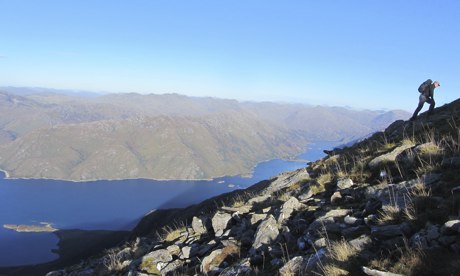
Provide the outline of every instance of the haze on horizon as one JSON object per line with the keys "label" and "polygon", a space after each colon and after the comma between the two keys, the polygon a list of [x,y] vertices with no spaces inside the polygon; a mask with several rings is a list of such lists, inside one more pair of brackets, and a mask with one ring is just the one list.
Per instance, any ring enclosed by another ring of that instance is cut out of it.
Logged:
{"label": "haze on horizon", "polygon": [[460,2],[451,0],[445,1],[304,1],[254,1],[148,1],[144,0],[124,1],[60,1],[54,0],[32,1],[0,1],[0,8],[3,12],[0,18],[0,86],[23,86],[110,92],[167,93],[258,101],[275,101],[346,106],[375,109],[402,109],[411,111],[417,106],[417,86],[427,78],[439,80],[442,86],[436,90],[435,98],[438,106],[456,99],[456,88],[460,86],[458,45],[460,30]]}

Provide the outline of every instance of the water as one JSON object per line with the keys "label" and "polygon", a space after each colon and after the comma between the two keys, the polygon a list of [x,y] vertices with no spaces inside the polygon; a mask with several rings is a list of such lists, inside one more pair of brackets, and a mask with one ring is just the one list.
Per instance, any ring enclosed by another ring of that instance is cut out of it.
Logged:
{"label": "water", "polygon": [[[258,164],[250,178],[246,178],[238,176],[217,178],[211,181],[157,181],[148,179],[78,182],[35,179],[4,179],[4,175],[0,176],[0,266],[10,266],[43,263],[57,259],[58,255],[51,251],[57,248],[58,237],[51,233],[20,233],[3,228],[3,224],[15,224],[38,225],[42,222],[50,222],[57,229],[109,230],[131,230],[141,217],[152,209],[179,207],[184,207],[214,196],[237,189],[244,188],[283,172],[298,169],[306,166],[305,162],[295,162],[276,159]],[[329,142],[323,142],[312,145],[299,159],[313,161],[323,156],[322,149],[330,149],[333,144]]]}

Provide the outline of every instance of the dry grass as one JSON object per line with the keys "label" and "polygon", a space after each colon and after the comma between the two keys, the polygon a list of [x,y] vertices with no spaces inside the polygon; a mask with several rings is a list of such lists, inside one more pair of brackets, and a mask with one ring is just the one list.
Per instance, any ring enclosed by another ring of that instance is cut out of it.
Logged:
{"label": "dry grass", "polygon": [[181,233],[186,231],[186,225],[183,223],[179,223],[181,224],[173,224],[173,226],[167,226],[163,228],[162,229],[162,233],[163,234],[159,235],[159,239],[163,242],[170,242],[178,239],[181,235]]}
{"label": "dry grass", "polygon": [[400,222],[402,219],[402,212],[400,208],[396,205],[384,205],[379,213],[378,224],[391,224]]}
{"label": "dry grass", "polygon": [[402,248],[398,248],[394,251],[389,253],[383,258],[372,260],[369,264],[372,268],[384,271],[388,271],[394,273],[405,275],[418,275],[417,271],[426,264],[424,264],[425,253],[419,248],[409,248],[406,242],[406,246]]}
{"label": "dry grass", "polygon": [[343,240],[330,242],[329,239],[327,243],[328,252],[326,255],[326,260],[325,264],[320,264],[320,269],[324,276],[331,276],[350,275],[349,269],[354,265],[354,260],[359,253],[357,249],[350,245],[346,240],[342,239]]}
{"label": "dry grass", "polygon": [[120,271],[124,268],[120,258],[117,253],[115,249],[111,249],[107,251],[103,260],[103,263],[106,268],[111,272]]}
{"label": "dry grass", "polygon": [[358,253],[356,249],[345,240],[341,240],[339,241],[335,241],[330,243],[328,247],[329,250],[328,257],[332,258],[335,261],[346,263],[352,257],[356,256],[357,252]]}

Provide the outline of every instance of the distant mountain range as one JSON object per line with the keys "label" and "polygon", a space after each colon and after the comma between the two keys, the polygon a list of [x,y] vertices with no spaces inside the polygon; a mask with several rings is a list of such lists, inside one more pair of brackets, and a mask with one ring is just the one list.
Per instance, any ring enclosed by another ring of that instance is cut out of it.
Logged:
{"label": "distant mountain range", "polygon": [[0,168],[8,172],[9,177],[68,179],[77,181],[99,179],[148,178],[161,179],[203,179],[226,175],[248,174],[256,164],[264,160],[276,158],[289,158],[303,152],[309,142],[323,140],[346,142],[382,129],[397,119],[407,119],[410,114],[404,111],[378,111],[364,110],[360,111],[337,107],[311,106],[298,104],[258,103],[212,98],[190,97],[176,94],[156,95],[143,95],[134,93],[98,95],[85,92],[83,97],[76,91],[69,93],[58,90],[2,87],[0,91]]}

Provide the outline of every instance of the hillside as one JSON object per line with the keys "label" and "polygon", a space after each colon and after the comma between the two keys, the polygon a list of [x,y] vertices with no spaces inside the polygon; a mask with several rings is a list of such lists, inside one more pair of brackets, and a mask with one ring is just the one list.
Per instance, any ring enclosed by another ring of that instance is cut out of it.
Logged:
{"label": "hillside", "polygon": [[269,159],[294,157],[304,151],[308,143],[314,141],[349,141],[382,129],[395,119],[407,118],[410,114],[400,111],[356,111],[343,108],[271,103],[244,103],[233,100],[189,97],[176,94],[157,95],[123,94],[94,95],[81,97],[74,93],[52,90],[3,88],[0,92],[0,169],[7,171],[9,177],[28,178],[46,178],[76,180],[145,178],[156,179],[204,179],[227,175],[249,174],[257,163]]}
{"label": "hillside", "polygon": [[435,114],[428,119],[424,113],[414,122],[398,120],[385,130],[349,147],[328,151],[328,156],[309,164],[307,168],[285,173],[242,190],[232,192],[183,209],[161,210],[148,214],[132,232],[131,237],[127,242],[83,261],[78,264],[52,272],[47,275],[78,275],[82,273],[97,275],[294,275],[454,275],[460,270],[460,176],[458,172],[460,165],[460,99],[435,109]]}

